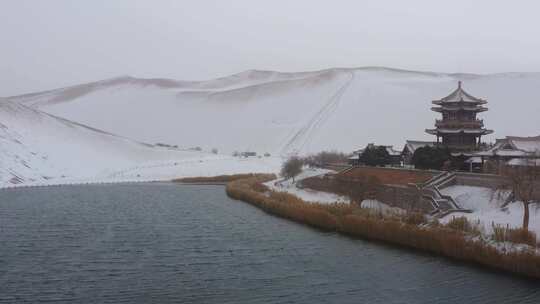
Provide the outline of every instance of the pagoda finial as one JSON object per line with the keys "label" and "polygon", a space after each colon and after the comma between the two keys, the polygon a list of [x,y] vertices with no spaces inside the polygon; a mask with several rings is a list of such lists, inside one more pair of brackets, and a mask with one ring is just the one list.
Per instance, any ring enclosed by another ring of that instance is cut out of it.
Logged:
{"label": "pagoda finial", "polygon": [[462,81],[458,81],[458,88],[461,89],[462,85]]}

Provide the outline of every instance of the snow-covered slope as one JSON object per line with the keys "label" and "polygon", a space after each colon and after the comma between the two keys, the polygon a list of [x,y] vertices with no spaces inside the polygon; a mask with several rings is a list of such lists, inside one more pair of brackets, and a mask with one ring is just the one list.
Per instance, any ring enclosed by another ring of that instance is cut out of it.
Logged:
{"label": "snow-covered slope", "polygon": [[349,151],[371,142],[401,146],[406,139],[433,139],[423,131],[432,126],[438,115],[430,110],[431,100],[443,97],[455,89],[458,80],[463,80],[465,89],[472,94],[489,100],[489,111],[481,114],[487,127],[496,130],[491,139],[508,135],[536,135],[540,132],[538,92],[540,85],[540,73],[512,73],[487,75],[434,73],[406,71],[384,68],[360,68],[356,69],[332,69],[314,72],[294,73],[282,73],[266,71],[250,71],[210,81],[194,82],[159,79],[142,79],[123,77],[61,89],[9,98],[52,114],[120,135],[151,143],[162,142],[183,147],[201,146],[205,149],[217,148],[224,152],[251,150],[283,155],[293,152],[311,152],[326,149]]}
{"label": "snow-covered slope", "polygon": [[[464,216],[472,223],[478,224],[486,234],[493,234],[493,225],[498,225],[504,227],[518,228],[522,227],[524,210],[521,202],[512,203],[503,208],[505,202],[509,194],[507,191],[499,192],[494,192],[493,189],[481,187],[471,186],[456,185],[441,189],[442,194],[451,195],[461,207],[472,210],[472,213],[456,214],[450,214],[440,220],[443,223],[447,223],[455,217]],[[540,207],[535,204],[529,206],[530,214],[530,218],[529,229],[539,235],[540,233]]]}
{"label": "snow-covered slope", "polygon": [[57,184],[82,181],[87,182],[132,180],[152,180],[169,179],[174,177],[225,174],[231,172],[248,172],[259,171],[274,172],[279,164],[267,159],[242,160],[226,156],[213,155],[197,152],[155,147],[117,136],[70,121],[44,113],[21,104],[0,99],[0,186],[24,184]]}
{"label": "snow-covered slope", "polygon": [[[458,80],[463,80],[465,89],[472,94],[489,100],[489,111],[481,114],[487,127],[496,131],[491,139],[508,135],[532,136],[540,134],[539,101],[540,73],[512,73],[485,75],[420,72],[371,67],[354,69],[331,69],[313,72],[285,73],[266,71],[249,71],[209,81],[181,81],[166,79],[140,79],[127,76],[59,89],[0,99],[0,184],[60,181],[64,178],[85,180],[158,179],[181,176],[213,175],[254,171],[277,171],[280,158],[270,158],[241,160],[227,156],[233,151],[268,152],[276,156],[333,149],[351,151],[371,142],[401,146],[406,139],[432,140],[423,130],[432,126],[438,115],[430,110],[431,100],[443,97],[455,89]],[[185,149],[198,146],[207,151],[216,147],[223,155],[190,152]],[[178,145],[180,149],[157,148],[140,142]]]}

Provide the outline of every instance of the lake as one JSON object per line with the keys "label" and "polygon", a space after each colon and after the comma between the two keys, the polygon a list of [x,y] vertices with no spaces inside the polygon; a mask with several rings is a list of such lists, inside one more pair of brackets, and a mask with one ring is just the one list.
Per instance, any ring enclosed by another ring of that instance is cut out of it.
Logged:
{"label": "lake", "polygon": [[168,183],[91,185],[0,190],[0,303],[66,302],[71,303],[491,303],[540,303],[540,283],[422,253],[319,231],[268,215],[245,203],[229,199],[221,186],[193,186]]}

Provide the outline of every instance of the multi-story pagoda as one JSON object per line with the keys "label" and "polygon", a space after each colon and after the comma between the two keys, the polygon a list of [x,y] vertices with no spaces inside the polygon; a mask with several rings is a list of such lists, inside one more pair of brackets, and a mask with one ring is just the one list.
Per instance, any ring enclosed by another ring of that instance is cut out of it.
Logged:
{"label": "multi-story pagoda", "polygon": [[435,120],[435,129],[426,129],[426,132],[437,136],[437,143],[439,144],[442,137],[442,145],[449,147],[452,151],[469,151],[478,149],[481,142],[481,136],[494,132],[484,128],[483,120],[477,118],[477,113],[483,112],[489,110],[483,105],[488,102],[483,99],[477,98],[465,92],[462,88],[461,81],[460,81],[456,90],[446,97],[431,102],[437,106],[430,108],[434,111],[442,114],[442,119]]}

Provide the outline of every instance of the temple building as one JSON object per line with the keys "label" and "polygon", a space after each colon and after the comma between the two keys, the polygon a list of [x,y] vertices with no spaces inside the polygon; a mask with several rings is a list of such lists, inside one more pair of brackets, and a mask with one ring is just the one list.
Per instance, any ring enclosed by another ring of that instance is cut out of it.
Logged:
{"label": "temple building", "polygon": [[484,105],[488,102],[483,99],[477,98],[469,94],[462,89],[462,85],[460,81],[456,90],[449,95],[439,100],[431,101],[436,106],[431,108],[434,111],[442,114],[442,119],[437,119],[435,123],[435,129],[426,129],[426,132],[437,137],[437,144],[441,144],[448,147],[455,152],[462,152],[478,150],[481,143],[481,136],[493,133],[493,131],[484,128],[483,120],[477,118],[477,113],[483,112],[488,110]]}
{"label": "temple building", "polygon": [[403,149],[401,153],[404,165],[411,165],[412,163],[412,159],[415,151],[420,148],[428,146],[429,147],[433,147],[437,144],[435,142],[423,141],[411,140],[407,140]]}
{"label": "temple building", "polygon": [[507,136],[505,139],[497,139],[495,144],[488,150],[475,153],[475,158],[480,158],[483,166],[485,162],[490,167],[489,172],[498,173],[503,166],[531,166],[540,167],[540,136],[530,137]]}

